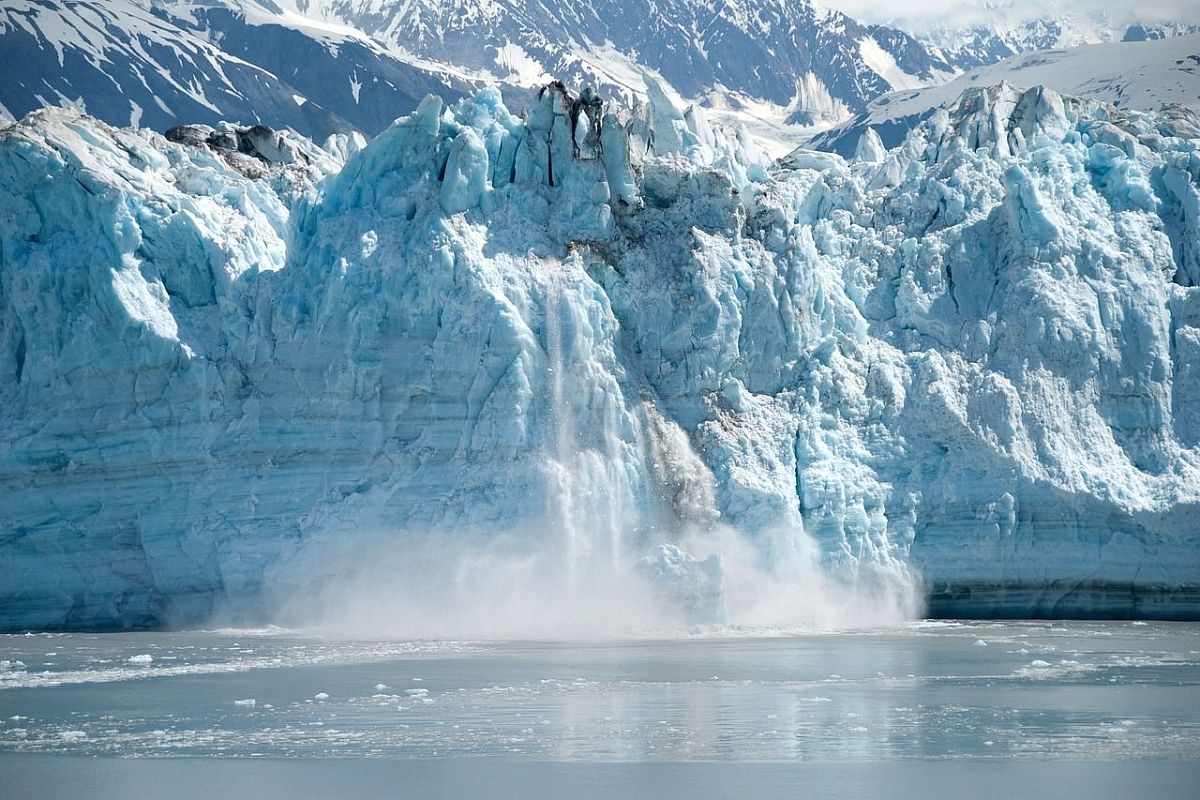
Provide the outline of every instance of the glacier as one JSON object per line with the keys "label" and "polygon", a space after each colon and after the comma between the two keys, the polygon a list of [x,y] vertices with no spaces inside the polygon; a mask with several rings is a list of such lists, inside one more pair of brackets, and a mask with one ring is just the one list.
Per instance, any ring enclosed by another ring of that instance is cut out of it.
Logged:
{"label": "glacier", "polygon": [[[449,590],[420,574],[438,559],[428,541],[503,543],[445,579],[461,592],[510,553],[547,556],[556,585],[549,605],[610,569],[597,594],[635,599],[641,577],[664,603],[684,602],[688,621],[742,622],[756,583],[783,590],[782,620],[826,581],[911,608],[913,586],[933,614],[1196,617],[1200,602],[1200,121],[1184,107],[1144,113],[1008,85],[971,89],[888,151],[870,131],[852,160],[804,149],[772,162],[741,132],[708,123],[700,107],[679,108],[650,80],[648,106],[632,113],[552,84],[519,116],[490,88],[448,106],[433,95],[370,142],[340,134],[321,145],[264,128],[183,126],[169,135],[113,127],[71,110],[43,109],[0,131],[0,629],[95,628],[194,623],[222,610],[264,615],[368,571],[395,585],[409,576],[425,595]],[[545,578],[514,568],[511,583]]]}

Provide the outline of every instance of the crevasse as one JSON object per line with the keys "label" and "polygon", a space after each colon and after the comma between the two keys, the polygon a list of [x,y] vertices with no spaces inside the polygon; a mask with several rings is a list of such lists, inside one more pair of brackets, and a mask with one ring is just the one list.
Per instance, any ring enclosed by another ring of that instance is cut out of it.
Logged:
{"label": "crevasse", "polygon": [[[772,164],[740,133],[709,126],[699,109],[678,109],[651,82],[649,107],[633,115],[551,85],[518,117],[489,89],[448,108],[432,96],[366,146],[340,137],[321,148],[288,134],[230,151],[205,129],[171,136],[117,129],[64,110],[37,112],[0,135],[0,628],[132,626],[194,621],[223,608],[268,615],[291,595],[333,585],[362,569],[364,553],[405,554],[433,534],[449,542],[505,541],[548,556],[559,595],[609,569],[623,581],[644,578],[689,621],[739,621],[755,590],[729,584],[740,558],[795,612],[825,578],[867,595],[901,591],[915,573],[937,613],[1195,615],[1200,609],[1200,272],[1196,265],[1200,161],[1195,114],[1177,108],[1146,115],[1005,86],[970,91],[889,152],[870,136],[852,161],[803,150]],[[795,562],[816,562],[821,572],[789,570]]]}

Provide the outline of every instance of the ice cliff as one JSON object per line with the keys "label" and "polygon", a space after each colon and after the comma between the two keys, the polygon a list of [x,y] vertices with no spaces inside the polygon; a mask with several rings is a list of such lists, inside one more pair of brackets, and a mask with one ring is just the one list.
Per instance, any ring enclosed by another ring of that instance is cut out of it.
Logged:
{"label": "ice cliff", "polygon": [[852,161],[802,150],[773,165],[737,133],[711,127],[697,108],[678,109],[651,84],[651,106],[637,117],[551,85],[524,116],[513,115],[490,90],[448,108],[432,96],[367,145],[339,136],[322,147],[263,128],[120,130],[62,109],[37,112],[0,132],[0,627],[118,626],[198,619],[223,604],[264,605],[278,590],[335,580],[380,541],[402,553],[410,536],[431,531],[465,539],[505,532],[559,555],[563,565],[626,563],[719,617],[725,553],[696,547],[697,532],[721,528],[750,546],[767,572],[814,542],[824,571],[865,586],[917,572],[938,613],[1196,615],[1200,608],[1200,168],[1196,115],[1180,109],[1148,115],[1006,86],[971,90],[889,152],[870,138]]}

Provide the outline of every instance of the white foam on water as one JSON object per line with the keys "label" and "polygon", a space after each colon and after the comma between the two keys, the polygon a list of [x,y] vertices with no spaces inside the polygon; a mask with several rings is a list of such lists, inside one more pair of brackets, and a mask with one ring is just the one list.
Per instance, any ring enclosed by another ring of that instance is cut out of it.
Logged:
{"label": "white foam on water", "polygon": [[283,669],[300,666],[335,664],[364,663],[411,655],[465,652],[481,649],[479,644],[457,641],[398,642],[310,641],[296,644],[265,655],[235,656],[227,660],[196,663],[147,664],[122,662],[114,667],[108,658],[93,662],[96,666],[58,671],[0,671],[0,690],[20,688],[39,688],[81,684],[93,684],[167,677],[228,674],[267,669]]}

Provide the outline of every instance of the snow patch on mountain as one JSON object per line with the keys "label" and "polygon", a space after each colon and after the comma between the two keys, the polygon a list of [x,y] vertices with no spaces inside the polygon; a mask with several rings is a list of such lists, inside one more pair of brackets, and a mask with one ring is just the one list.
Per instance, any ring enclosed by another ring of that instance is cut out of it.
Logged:
{"label": "snow patch on mountain", "polygon": [[923,85],[923,81],[901,69],[892,55],[882,48],[873,37],[867,36],[860,41],[860,54],[865,65],[885,80],[893,90],[909,89]]}
{"label": "snow patch on mountain", "polygon": [[787,109],[789,122],[805,125],[822,126],[845,121],[850,115],[848,108],[840,101],[832,97],[825,85],[815,73],[810,71],[797,81],[795,95]]}

